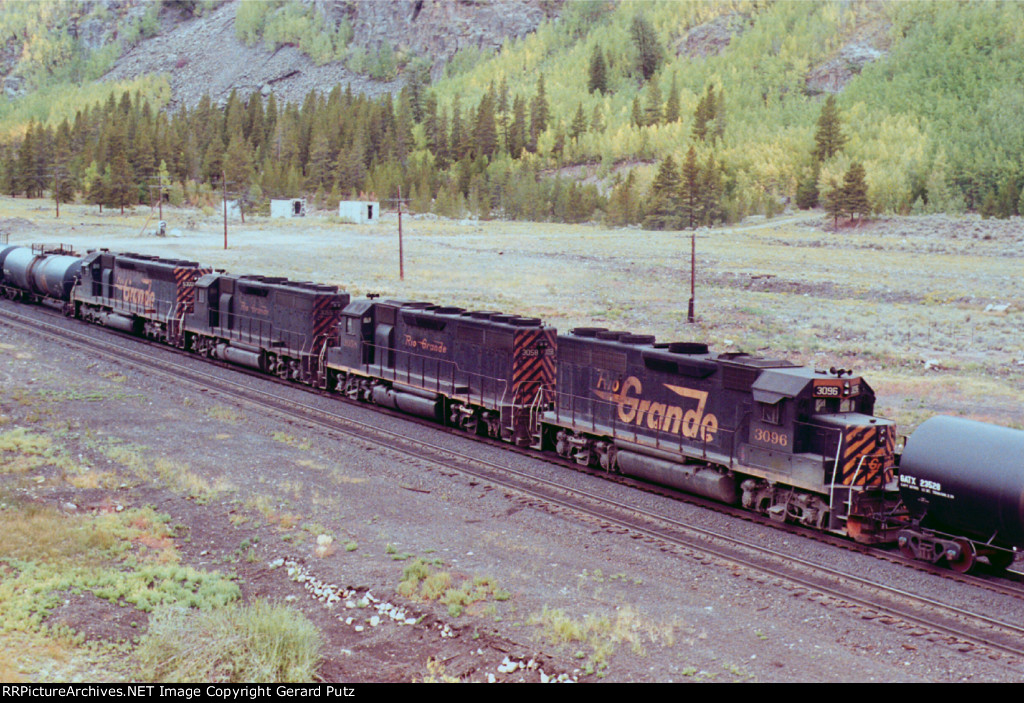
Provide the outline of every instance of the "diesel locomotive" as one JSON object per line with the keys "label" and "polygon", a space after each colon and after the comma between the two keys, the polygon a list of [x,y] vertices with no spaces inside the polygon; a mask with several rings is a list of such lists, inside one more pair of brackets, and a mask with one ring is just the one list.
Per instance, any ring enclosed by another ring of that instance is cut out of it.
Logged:
{"label": "diesel locomotive", "polygon": [[519,445],[552,452],[582,465],[663,485],[764,514],[771,519],[846,535],[862,543],[896,544],[908,556],[968,570],[980,555],[999,568],[1009,566],[1024,538],[1024,432],[948,418],[929,419],[908,442],[900,463],[895,451],[895,426],[874,414],[875,392],[865,380],[844,369],[811,369],[780,359],[737,353],[714,354],[701,342],[658,343],[653,336],[587,327],[561,334],[537,318],[411,301],[352,298],[335,286],[216,271],[195,262],[100,250],[79,258],[68,251],[44,251],[15,246],[0,249],[0,291],[8,298],[46,303],[72,316],[205,355]]}

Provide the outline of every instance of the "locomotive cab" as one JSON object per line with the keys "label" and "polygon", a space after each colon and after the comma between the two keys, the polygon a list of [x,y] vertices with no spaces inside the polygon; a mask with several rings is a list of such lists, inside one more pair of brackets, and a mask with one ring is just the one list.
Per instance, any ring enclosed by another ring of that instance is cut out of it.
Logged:
{"label": "locomotive cab", "polygon": [[843,371],[822,372],[800,367],[766,370],[752,386],[752,396],[756,407],[749,425],[748,443],[741,450],[741,456],[750,467],[768,467],[774,472],[787,474],[787,483],[818,495],[818,499],[806,498],[794,512],[787,497],[785,508],[781,508],[778,491],[757,481],[745,482],[744,503],[752,506],[772,502],[771,508],[801,522],[816,520],[818,527],[846,533],[860,541],[877,542],[890,540],[889,516],[898,506],[897,487],[894,478],[894,451],[895,429],[890,421],[871,416],[875,395],[866,382]]}

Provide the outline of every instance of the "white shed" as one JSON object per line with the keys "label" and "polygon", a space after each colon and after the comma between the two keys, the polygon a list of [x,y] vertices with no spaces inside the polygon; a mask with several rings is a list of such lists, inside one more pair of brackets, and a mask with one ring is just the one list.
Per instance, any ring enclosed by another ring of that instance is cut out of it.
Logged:
{"label": "white shed", "polygon": [[357,224],[366,224],[376,222],[379,218],[379,202],[375,201],[343,201],[339,203],[339,209],[338,214],[341,219]]}
{"label": "white shed", "polygon": [[304,217],[306,214],[306,201],[303,197],[294,199],[280,200],[271,200],[271,218],[285,218]]}

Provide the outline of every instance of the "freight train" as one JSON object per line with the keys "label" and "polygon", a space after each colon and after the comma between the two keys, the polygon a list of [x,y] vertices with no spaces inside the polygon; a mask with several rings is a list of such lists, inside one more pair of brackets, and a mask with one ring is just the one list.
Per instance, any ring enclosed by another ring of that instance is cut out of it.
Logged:
{"label": "freight train", "polygon": [[191,261],[101,250],[80,257],[68,252],[10,246],[0,250],[0,290],[6,297],[50,304],[75,317],[215,358],[522,446],[555,453],[577,464],[652,482],[748,509],[773,519],[849,536],[858,542],[897,545],[905,555],[967,571],[980,555],[996,568],[1008,567],[1024,540],[1024,432],[950,418],[930,419],[909,439],[900,464],[893,423],[873,415],[875,394],[866,380],[843,369],[811,369],[780,359],[737,353],[713,354],[704,343],[660,343],[652,336],[584,326],[563,335],[537,318],[411,301],[352,298],[335,286],[214,270]]}

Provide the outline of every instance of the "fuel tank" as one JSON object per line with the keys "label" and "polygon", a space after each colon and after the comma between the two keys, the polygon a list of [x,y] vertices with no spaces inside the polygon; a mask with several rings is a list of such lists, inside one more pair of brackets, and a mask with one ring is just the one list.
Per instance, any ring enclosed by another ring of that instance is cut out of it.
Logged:
{"label": "fuel tank", "polygon": [[1007,547],[1024,547],[1024,431],[947,416],[936,416],[924,421],[907,441],[900,463],[900,489],[904,502],[915,518],[921,519],[923,526]]}

